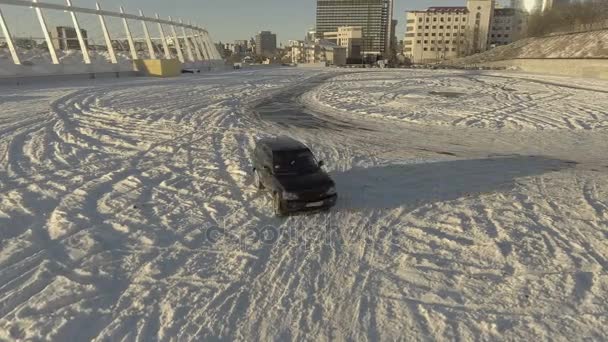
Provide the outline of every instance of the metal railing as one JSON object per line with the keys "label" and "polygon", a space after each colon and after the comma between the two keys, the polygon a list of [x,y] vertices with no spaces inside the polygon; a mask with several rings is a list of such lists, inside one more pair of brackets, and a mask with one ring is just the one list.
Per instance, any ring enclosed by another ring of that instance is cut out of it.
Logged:
{"label": "metal railing", "polygon": [[[60,64],[57,53],[47,26],[44,9],[69,12],[74,27],[84,64],[92,64],[87,43],[87,38],[83,35],[78,18],[77,13],[97,15],[99,19],[99,24],[103,33],[105,46],[109,55],[110,63],[117,64],[118,60],[106,22],[106,17],[122,18],[124,31],[132,60],[139,59],[136,47],[128,20],[141,22],[150,59],[158,59],[161,54],[166,58],[172,58],[170,44],[177,53],[177,57],[182,63],[189,62],[218,60],[222,59],[207,30],[191,23],[185,24],[182,20],[174,21],[170,16],[168,20],[161,19],[157,13],[154,18],[144,16],[143,11],[139,10],[139,15],[125,13],[124,8],[120,7],[120,12],[102,10],[98,2],[95,9],[72,6],[72,0],[66,0],[66,5],[41,2],[37,0],[0,0],[0,5],[18,6],[30,8],[34,10],[53,64]],[[9,27],[0,6],[0,27],[14,64],[21,65],[21,59]],[[163,53],[157,52],[151,38],[148,23],[156,23],[163,49]],[[170,29],[169,35],[165,33],[165,26]]]}

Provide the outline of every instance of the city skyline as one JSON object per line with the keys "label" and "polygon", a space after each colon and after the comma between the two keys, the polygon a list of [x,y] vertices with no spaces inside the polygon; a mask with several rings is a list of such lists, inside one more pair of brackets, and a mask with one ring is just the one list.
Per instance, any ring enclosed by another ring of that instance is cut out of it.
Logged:
{"label": "city skyline", "polygon": [[[98,0],[104,9],[117,11],[120,6],[124,6],[127,13],[136,14],[139,8],[144,10],[145,15],[152,16],[157,12],[166,19],[170,16],[194,22],[209,29],[215,41],[230,42],[237,40],[253,38],[259,31],[271,31],[277,34],[277,42],[284,44],[290,40],[297,39],[303,39],[307,30],[315,26],[316,18],[316,1],[301,2],[297,1],[290,2],[287,6],[285,1],[273,0],[248,1],[244,0],[206,0],[204,6],[199,1],[189,0],[177,0],[170,3],[158,0]],[[397,37],[401,37],[405,30],[403,22],[405,17],[405,11],[409,9],[425,8],[430,5],[447,6],[460,5],[464,0],[438,0],[431,3],[427,1],[415,0],[411,1],[395,0],[394,19],[398,20]],[[38,34],[39,27],[27,27],[18,23],[23,22],[30,22],[29,18],[35,14],[28,8],[19,8],[14,6],[2,5],[2,9],[8,21],[13,23],[15,35],[29,36]],[[49,18],[49,26],[64,26],[70,22],[53,22],[54,16],[65,16],[65,14],[46,11]],[[73,0],[74,6],[94,8],[96,0]],[[91,19],[86,16],[81,16],[82,26],[87,27],[87,22]],[[51,3],[65,4],[65,0],[40,0]],[[116,24],[117,30],[122,27]],[[92,37],[97,34],[93,30]]]}
{"label": "city skyline", "polygon": [[[289,40],[303,39],[308,29],[314,28],[316,20],[316,1],[311,1],[306,3],[294,2],[286,6],[284,1],[274,0],[264,0],[255,2],[239,0],[206,0],[204,8],[199,2],[192,0],[176,0],[170,4],[159,0],[146,1],[140,0],[98,0],[104,10],[118,10],[119,6],[124,5],[127,12],[135,14],[140,7],[144,10],[145,15],[152,16],[157,12],[163,17],[182,18],[208,28],[212,34],[215,41],[224,43],[253,38],[259,31],[271,31],[277,34],[277,44],[285,45]],[[410,1],[400,0],[394,0],[395,5],[393,19],[398,20],[396,35],[398,40],[402,40],[405,33],[405,11],[410,10],[424,9],[430,6],[463,6],[466,0],[444,0],[428,1],[414,0]],[[8,22],[13,22],[15,36],[35,36],[39,34],[39,27],[27,27],[19,24],[34,15],[33,11],[28,8],[19,8],[2,4],[1,8],[4,12]],[[64,13],[54,13],[48,10],[49,26],[64,26],[70,23]],[[73,0],[75,6],[94,8],[95,0]],[[91,39],[100,40],[101,32],[90,28]],[[83,28],[88,28],[87,22],[91,19],[82,15],[81,19]],[[53,22],[54,15],[66,17],[63,21]],[[64,0],[43,0],[44,2],[64,4]],[[115,30],[122,30],[120,23],[115,23]],[[499,1],[504,5],[508,5],[510,0]],[[97,25],[97,21],[93,20],[93,25]],[[213,12],[206,9],[212,8]]]}

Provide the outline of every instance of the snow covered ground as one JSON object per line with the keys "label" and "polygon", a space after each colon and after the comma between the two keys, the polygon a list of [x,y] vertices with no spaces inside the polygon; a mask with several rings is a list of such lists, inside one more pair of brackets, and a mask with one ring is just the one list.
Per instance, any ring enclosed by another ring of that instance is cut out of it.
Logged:
{"label": "snow covered ground", "polygon": [[[0,340],[122,341],[239,339],[244,340],[471,340],[604,340],[608,335],[608,82],[508,73],[479,73],[455,71],[349,71],[271,68],[262,70],[210,74],[172,79],[125,79],[0,89]],[[256,139],[270,134],[288,134],[309,144],[337,181],[341,200],[333,212],[273,218],[270,199],[254,189],[250,175],[250,151]],[[274,104],[286,110],[270,115],[269,106]]]}

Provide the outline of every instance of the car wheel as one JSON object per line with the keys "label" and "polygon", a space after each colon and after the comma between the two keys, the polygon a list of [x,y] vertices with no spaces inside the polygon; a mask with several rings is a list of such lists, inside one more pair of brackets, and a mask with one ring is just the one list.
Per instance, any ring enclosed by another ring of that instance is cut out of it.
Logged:
{"label": "car wheel", "polygon": [[286,214],[283,207],[281,195],[278,193],[274,193],[273,200],[273,204],[275,215],[278,217],[284,217]]}
{"label": "car wheel", "polygon": [[265,189],[261,181],[261,179],[257,170],[255,170],[254,173],[254,181],[255,187],[259,190]]}

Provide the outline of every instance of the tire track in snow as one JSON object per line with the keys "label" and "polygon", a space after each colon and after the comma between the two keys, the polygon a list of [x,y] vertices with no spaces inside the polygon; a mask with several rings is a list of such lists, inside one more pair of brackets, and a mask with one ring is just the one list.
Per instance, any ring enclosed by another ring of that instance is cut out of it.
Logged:
{"label": "tire track in snow", "polygon": [[[249,162],[248,152],[237,146],[252,146],[257,136],[285,132],[310,143],[334,171],[347,171],[356,166],[370,167],[407,160],[422,154],[406,138],[418,128],[394,125],[375,132],[314,130],[292,127],[287,130],[259,121],[245,113],[248,101],[303,78],[293,77],[288,80],[249,80],[245,87],[240,79],[214,93],[191,82],[156,82],[137,97],[137,85],[127,89],[98,88],[80,92],[59,105],[58,135],[48,137],[53,148],[44,153],[57,159],[57,168],[70,162],[54,180],[67,185],[55,192],[75,199],[68,219],[98,223],[69,233],[59,239],[29,246],[23,262],[0,274],[0,298],[9,291],[4,282],[24,272],[47,272],[52,277],[67,277],[75,299],[82,293],[75,284],[97,286],[90,297],[78,304],[94,313],[99,323],[86,329],[84,339],[151,339],[175,336],[179,339],[396,339],[406,330],[415,339],[487,338],[498,337],[491,327],[498,322],[513,324],[515,334],[529,332],[527,323],[566,338],[574,336],[567,331],[591,331],[599,335],[605,330],[592,322],[601,322],[604,296],[599,290],[606,278],[593,258],[603,255],[600,245],[589,240],[598,214],[583,202],[569,209],[564,198],[575,197],[584,201],[583,187],[560,186],[571,176],[556,172],[539,184],[538,177],[518,180],[520,186],[485,194],[410,203],[381,209],[340,207],[330,214],[297,215],[282,222],[271,217],[268,200],[248,188],[250,181],[244,174]],[[244,204],[230,223],[231,233],[244,233],[247,225],[275,225],[283,230],[293,226],[313,235],[329,217],[340,232],[377,224],[366,242],[352,234],[332,245],[311,239],[306,247],[287,239],[272,245],[226,242],[216,245],[206,244],[197,231],[198,224],[212,222]],[[45,280],[28,275],[9,285],[24,292],[14,294],[10,302],[20,305],[19,314],[0,319],[0,329],[14,329],[12,323],[33,324],[19,336],[42,331],[31,307],[45,291],[27,298],[27,286],[45,286]],[[53,303],[39,312],[57,312],[45,323],[63,337],[75,332],[84,313],[64,326],[53,317],[68,317],[72,301],[65,300],[66,307]],[[375,91],[390,85],[408,85],[387,73],[368,73],[388,80],[374,83]],[[591,199],[601,201],[605,182],[598,180],[587,192]],[[505,101],[520,101],[515,97],[488,89],[488,96]],[[360,82],[361,75],[351,75],[350,84],[340,83],[343,91]],[[106,223],[125,224],[132,231],[119,233]],[[394,240],[381,240],[381,226],[388,226]],[[450,86],[452,76],[432,81],[434,86]],[[24,146],[32,146],[31,136],[41,137],[42,129],[24,137]],[[574,218],[587,219],[588,225],[569,228]],[[161,93],[168,87],[171,95],[186,89],[183,96],[165,98]],[[37,251],[40,245],[53,246],[52,250]],[[390,102],[395,94],[377,96]],[[378,124],[362,120],[362,124],[383,128]],[[34,239],[50,239],[39,231]],[[504,338],[518,337],[505,330]],[[47,262],[48,268],[39,268],[38,262]],[[151,136],[157,127],[161,136]]]}

